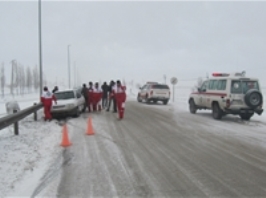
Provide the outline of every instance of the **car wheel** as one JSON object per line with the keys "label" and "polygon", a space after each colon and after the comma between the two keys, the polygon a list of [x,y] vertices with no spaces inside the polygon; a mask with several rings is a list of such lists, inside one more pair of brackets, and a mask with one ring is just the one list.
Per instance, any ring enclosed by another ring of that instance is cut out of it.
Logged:
{"label": "car wheel", "polygon": [[223,112],[220,108],[219,104],[218,103],[214,103],[212,107],[212,112],[213,118],[218,120],[222,118],[223,114]]}
{"label": "car wheel", "polygon": [[197,110],[197,108],[193,99],[192,98],[189,102],[189,107],[190,113],[195,114]]}
{"label": "car wheel", "polygon": [[75,111],[75,113],[74,117],[79,117],[80,115],[80,111],[78,106]]}
{"label": "car wheel", "polygon": [[262,104],[263,100],[263,98],[261,92],[255,89],[252,89],[248,91],[244,97],[245,102],[247,105],[248,106],[252,108],[256,108]]}
{"label": "car wheel", "polygon": [[138,102],[142,102],[140,95],[138,95],[137,100]]}
{"label": "car wheel", "polygon": [[163,103],[165,105],[167,105],[168,101],[169,100],[164,100]]}
{"label": "car wheel", "polygon": [[150,100],[149,100],[147,95],[146,94],[145,101],[147,104],[150,104]]}
{"label": "car wheel", "polygon": [[246,120],[246,121],[250,120],[250,118],[255,114],[253,113],[248,113],[244,114],[240,114],[240,116],[242,120]]}

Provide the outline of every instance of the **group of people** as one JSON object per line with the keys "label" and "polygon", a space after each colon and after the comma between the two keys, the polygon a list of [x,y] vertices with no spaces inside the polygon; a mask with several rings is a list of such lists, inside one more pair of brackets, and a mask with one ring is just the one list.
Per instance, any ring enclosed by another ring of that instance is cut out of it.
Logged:
{"label": "group of people", "polygon": [[[118,118],[123,120],[124,116],[126,96],[126,87],[122,85],[120,80],[115,81],[111,80],[108,86],[105,81],[100,87],[98,82],[94,84],[90,81],[88,88],[86,84],[83,84],[81,93],[85,99],[85,103],[83,108],[83,112],[86,112],[86,109],[88,109],[88,112],[97,111],[101,111],[102,109],[106,109],[106,111],[110,111],[111,105],[113,106],[113,113],[118,113]],[[44,107],[44,113],[45,115],[44,120],[52,121],[51,109],[53,101],[57,104],[57,100],[54,93],[60,89],[56,85],[51,93],[45,85],[43,93],[41,97],[41,101]]]}
{"label": "group of people", "polygon": [[83,110],[84,113],[88,107],[88,112],[95,111],[101,111],[102,109],[106,109],[106,112],[110,110],[112,103],[113,105],[113,111],[114,113],[118,112],[118,117],[119,119],[123,119],[124,115],[126,96],[126,87],[122,85],[120,80],[117,80],[115,83],[112,79],[112,82],[111,80],[108,86],[106,82],[104,82],[101,86],[101,88],[97,82],[93,85],[93,83],[89,81],[89,87],[86,86],[86,84],[83,84],[82,92],[81,92],[84,97],[86,102],[85,103]]}

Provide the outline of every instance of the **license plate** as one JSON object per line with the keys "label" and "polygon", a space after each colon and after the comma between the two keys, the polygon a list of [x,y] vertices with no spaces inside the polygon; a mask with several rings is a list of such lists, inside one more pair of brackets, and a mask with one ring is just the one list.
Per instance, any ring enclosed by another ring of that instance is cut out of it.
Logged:
{"label": "license plate", "polygon": [[242,105],[243,103],[243,101],[239,100],[235,100],[231,103],[234,105]]}

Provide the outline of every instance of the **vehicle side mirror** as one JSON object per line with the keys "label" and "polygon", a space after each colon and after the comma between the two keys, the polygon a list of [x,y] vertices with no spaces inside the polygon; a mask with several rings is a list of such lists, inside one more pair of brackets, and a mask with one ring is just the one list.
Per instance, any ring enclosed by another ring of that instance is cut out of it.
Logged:
{"label": "vehicle side mirror", "polygon": [[201,92],[201,89],[199,87],[197,88],[198,92]]}
{"label": "vehicle side mirror", "polygon": [[200,91],[205,92],[206,92],[206,89],[204,89]]}

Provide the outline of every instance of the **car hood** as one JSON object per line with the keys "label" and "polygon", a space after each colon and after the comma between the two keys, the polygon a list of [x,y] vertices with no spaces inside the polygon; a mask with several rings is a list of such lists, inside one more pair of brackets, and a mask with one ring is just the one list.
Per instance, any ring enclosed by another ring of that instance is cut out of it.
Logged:
{"label": "car hood", "polygon": [[57,100],[57,105],[63,105],[72,104],[76,104],[76,100],[74,99],[68,99],[64,100]]}

